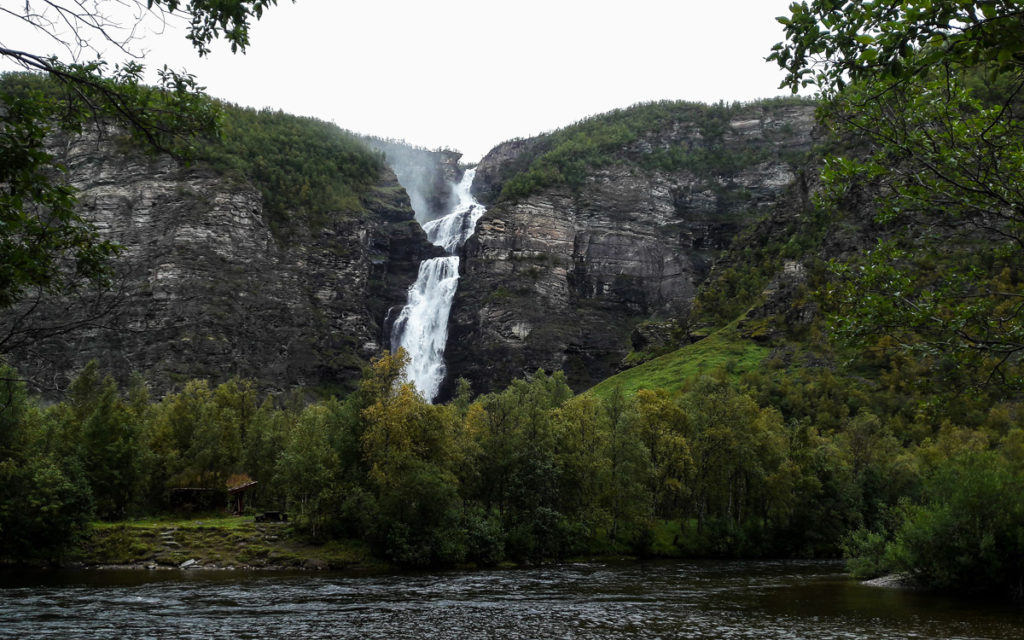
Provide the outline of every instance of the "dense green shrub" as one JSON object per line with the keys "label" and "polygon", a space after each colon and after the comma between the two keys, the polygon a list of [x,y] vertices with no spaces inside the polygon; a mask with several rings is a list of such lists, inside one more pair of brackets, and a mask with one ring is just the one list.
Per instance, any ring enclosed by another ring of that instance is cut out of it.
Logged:
{"label": "dense green shrub", "polygon": [[14,370],[6,366],[0,366],[0,560],[18,561],[56,558],[85,526],[93,512],[92,495],[74,438],[60,428],[48,423],[26,394],[25,388]]}
{"label": "dense green shrub", "polygon": [[898,508],[896,524],[889,535],[861,530],[847,539],[846,549],[853,570],[859,574],[893,572],[903,573],[921,585],[937,589],[975,593],[993,593],[1021,598],[1024,581],[1024,494],[1020,489],[1024,484],[1024,474],[1012,468],[1006,457],[997,451],[971,451],[941,462],[925,482],[923,499],[917,503],[905,499]]}

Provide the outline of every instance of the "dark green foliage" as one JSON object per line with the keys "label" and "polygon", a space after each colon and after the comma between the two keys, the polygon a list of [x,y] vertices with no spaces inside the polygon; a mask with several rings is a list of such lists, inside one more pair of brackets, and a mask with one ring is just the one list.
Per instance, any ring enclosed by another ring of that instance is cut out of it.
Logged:
{"label": "dark green foliage", "polygon": [[964,73],[953,73],[919,82],[929,88],[896,86],[890,90],[884,101],[873,98],[878,85],[852,86],[831,107],[837,128],[863,129],[869,121],[876,129],[870,155],[864,158],[831,158],[824,175],[831,187],[826,202],[841,203],[845,193],[871,185],[878,216],[888,233],[858,259],[833,263],[835,281],[830,300],[839,307],[834,324],[837,333],[856,345],[887,335],[904,348],[934,361],[937,375],[945,368],[956,368],[955,377],[966,379],[965,371],[972,370],[975,384],[999,384],[1013,388],[1021,387],[1020,346],[1024,332],[1019,313],[1022,219],[1020,185],[1024,175],[1024,158],[1015,145],[1024,132],[1021,108],[1010,98],[1021,89],[1016,85],[995,105],[985,104],[966,88]]}
{"label": "dark green foliage", "polygon": [[[642,157],[639,164],[646,169],[656,169],[664,171],[676,171],[684,169],[703,177],[710,177],[726,173],[733,173],[771,159],[771,153],[768,149],[750,145],[746,145],[737,149],[725,149],[722,138],[723,130],[713,129],[709,130],[707,120],[701,130],[703,146],[688,148],[682,145],[655,149]],[[729,111],[720,106],[722,112],[714,114],[719,117],[731,115]]]}
{"label": "dark green foliage", "polygon": [[729,255],[737,259],[738,264],[726,267],[702,284],[695,299],[691,315],[691,322],[700,325],[722,326],[741,316],[758,301],[763,290],[773,276],[779,271],[780,261],[771,255],[770,248],[754,256],[750,250],[742,250]]}
{"label": "dark green foliage", "polygon": [[41,415],[31,404],[26,396],[24,386],[13,369],[0,365],[0,556],[4,561],[49,560],[57,557],[85,526],[92,513],[91,493],[74,446],[68,444],[66,434],[50,432]]}
{"label": "dark green foliage", "polygon": [[440,467],[425,460],[406,464],[391,482],[381,488],[378,531],[374,537],[378,547],[388,559],[407,566],[442,566],[464,561],[467,554],[465,534],[461,526],[461,507],[454,478]]}
{"label": "dark green foliage", "polygon": [[77,533],[83,530],[91,514],[90,489],[76,469],[70,468],[50,456],[0,460],[0,541],[3,551],[0,555],[8,561],[51,560],[58,557]]}
{"label": "dark green foliage", "polygon": [[918,1],[899,3],[855,3],[841,9],[829,0],[792,4],[790,17],[782,18],[788,41],[777,45],[772,57],[788,73],[786,84],[794,88],[813,84],[823,90],[822,120],[844,144],[827,160],[820,206],[828,210],[858,209],[873,212],[879,233],[866,252],[834,262],[835,283],[827,290],[835,309],[833,329],[849,343],[863,348],[885,335],[893,348],[909,351],[930,364],[935,379],[950,386],[1000,385],[1016,393],[1024,383],[1022,374],[1021,263],[1024,157],[1018,142],[1024,132],[1021,7],[1015,2]]}
{"label": "dark green foliage", "polygon": [[965,455],[941,465],[925,483],[923,504],[907,505],[896,533],[897,544],[891,552],[897,569],[909,571],[921,583],[940,588],[973,591],[991,589],[998,585],[1007,590],[1019,586],[1024,576],[1024,542],[1021,538],[1021,530],[1024,525],[1024,500],[1018,490],[1023,479],[1009,472],[1005,463],[995,451]]}
{"label": "dark green foliage", "polygon": [[137,452],[138,424],[133,422],[131,413],[119,397],[116,382],[109,376],[100,379],[97,362],[92,361],[78,376],[69,388],[70,411],[63,413],[73,424],[65,428],[65,432],[79,431],[81,458],[86,478],[91,488],[97,516],[104,519],[116,519],[125,516],[131,505],[138,474]]}
{"label": "dark green foliage", "polygon": [[358,537],[389,562],[410,567],[449,566],[466,562],[493,565],[505,560],[537,562],[597,553],[743,557],[837,555],[841,541],[859,573],[898,569],[911,572],[929,586],[1004,589],[1019,564],[1022,503],[1014,488],[1024,480],[1024,432],[1015,427],[1020,405],[961,399],[959,412],[945,411],[945,425],[922,407],[939,408],[933,396],[911,395],[894,383],[911,372],[912,363],[887,362],[893,370],[874,386],[819,369],[746,373],[733,383],[725,376],[691,378],[675,392],[645,390],[573,397],[562,375],[539,372],[500,391],[473,399],[465,386],[451,405],[428,405],[404,382],[402,353],[375,361],[350,397],[307,405],[259,398],[245,382],[232,381],[215,388],[195,380],[182,391],[153,404],[137,383],[126,397],[92,364],[77,377],[66,402],[41,412],[14,383],[10,404],[0,413],[1,535],[15,558],[30,558],[29,539],[45,541],[38,553],[54,558],[83,525],[95,503],[104,517],[168,511],[167,491],[179,486],[225,487],[226,478],[247,474],[264,490],[250,495],[250,509],[289,511],[293,527],[317,541]]}
{"label": "dark green foliage", "polygon": [[474,464],[476,471],[465,490],[467,496],[480,503],[486,511],[496,513],[505,535],[504,550],[511,558],[531,560],[564,556],[572,545],[564,512],[564,497],[560,490],[560,479],[563,473],[557,459],[557,434],[553,431],[552,416],[572,395],[561,373],[550,376],[538,371],[530,381],[518,380],[501,393],[490,394],[477,400],[467,412],[467,428],[473,440]]}
{"label": "dark green foliage", "polygon": [[167,12],[177,12],[189,15],[190,23],[187,37],[200,55],[207,55],[210,51],[208,47],[214,40],[222,38],[230,44],[232,52],[245,51],[249,44],[248,32],[251,18],[260,19],[266,9],[277,4],[277,0],[244,0],[240,1],[210,0],[164,0],[148,0],[148,6],[166,7]]}
{"label": "dark green foliage", "polygon": [[941,64],[974,65],[988,61],[996,62],[998,72],[1016,72],[1024,56],[1024,28],[1021,21],[1024,11],[1017,2],[1006,0],[913,0],[904,2],[840,3],[833,0],[814,0],[790,5],[791,15],[777,19],[784,25],[787,41],[775,45],[771,57],[788,73],[784,84],[796,91],[799,87],[816,86],[830,97],[845,87],[850,76],[856,81],[875,78],[909,80]]}
{"label": "dark green foliage", "polygon": [[944,590],[1022,598],[1021,584],[1024,579],[1024,497],[1019,489],[1024,481],[1024,475],[997,451],[969,451],[942,462],[926,479],[921,501],[903,501],[895,510],[891,527],[880,532],[862,530],[852,533],[846,544],[851,570],[863,575],[900,572],[923,586]]}
{"label": "dark green foliage", "polygon": [[466,560],[485,566],[492,566],[496,565],[507,557],[505,547],[506,539],[501,522],[497,515],[489,512],[478,506],[466,510],[462,527],[465,531],[466,539]]}
{"label": "dark green foliage", "polygon": [[[723,326],[742,316],[761,299],[762,292],[771,281],[779,276],[787,259],[798,261],[806,268],[813,268],[822,261],[815,254],[824,239],[831,230],[828,219],[821,211],[806,210],[793,220],[780,221],[770,218],[763,219],[745,229],[735,236],[727,253],[717,268],[701,286],[695,298],[689,320],[692,325]],[[816,281],[807,284],[812,287],[818,285]]]}
{"label": "dark green foliage", "polygon": [[311,118],[298,117],[278,111],[253,109],[224,105],[219,140],[209,141],[198,150],[197,156],[218,170],[252,182],[260,189],[273,230],[280,237],[288,238],[309,228],[314,230],[324,225],[332,214],[358,214],[364,211],[362,198],[370,186],[376,183],[384,165],[382,155],[368,148],[362,141],[335,125]]}

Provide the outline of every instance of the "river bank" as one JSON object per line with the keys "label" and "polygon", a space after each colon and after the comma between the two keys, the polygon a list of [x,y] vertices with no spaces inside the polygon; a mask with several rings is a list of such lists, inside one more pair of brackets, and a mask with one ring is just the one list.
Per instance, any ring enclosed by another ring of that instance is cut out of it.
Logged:
{"label": "river bank", "polygon": [[[135,569],[143,570],[192,569],[223,570],[323,570],[368,573],[399,570],[399,566],[374,556],[367,542],[354,539],[318,542],[299,532],[289,522],[257,522],[253,516],[228,516],[221,514],[205,514],[191,518],[158,517],[114,522],[97,521],[90,524],[59,557],[15,557],[0,555],[0,567]],[[676,544],[679,523],[661,523],[655,530],[653,544],[646,557],[667,559],[699,556]],[[637,559],[625,549],[606,548],[576,559],[617,561]],[[517,567],[519,563],[504,560],[499,567]],[[456,565],[461,568],[475,568],[473,563]]]}
{"label": "river bank", "polygon": [[389,570],[390,566],[373,557],[368,546],[360,541],[348,540],[315,543],[297,533],[287,522],[255,522],[251,516],[236,516],[171,520],[140,520],[112,523],[94,523],[62,557],[58,564],[64,567],[110,568],[155,570],[168,569],[251,570],[292,569],[371,572]]}
{"label": "river bank", "polygon": [[[298,532],[287,522],[258,522],[251,516],[214,515],[186,519],[152,518],[114,522],[93,522],[59,558],[37,559],[0,557],[0,567],[23,566],[42,568],[130,570],[215,570],[219,571],[272,570],[334,571],[362,574],[397,571],[400,567],[374,556],[368,544],[359,540],[335,540],[316,542]],[[658,530],[652,558],[682,559],[682,549],[672,544],[672,527],[667,524]],[[638,560],[634,555],[610,552],[592,554],[575,560],[617,562]],[[520,567],[519,563],[504,561],[498,565],[504,568]],[[476,565],[466,564],[456,568],[471,569]]]}

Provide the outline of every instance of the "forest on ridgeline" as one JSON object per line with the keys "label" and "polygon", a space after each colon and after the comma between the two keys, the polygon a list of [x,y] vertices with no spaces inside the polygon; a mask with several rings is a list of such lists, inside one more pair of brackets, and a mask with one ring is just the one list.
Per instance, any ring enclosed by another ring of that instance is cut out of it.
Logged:
{"label": "forest on ridgeline", "polygon": [[[175,488],[225,490],[255,480],[250,505],[291,514],[294,530],[316,542],[355,538],[395,565],[420,567],[543,561],[593,555],[684,557],[845,557],[854,576],[894,574],[932,588],[1024,599],[1024,230],[1024,7],[1009,1],[811,2],[793,3],[782,41],[769,56],[787,72],[787,86],[816,89],[821,137],[814,151],[797,159],[808,197],[806,210],[775,208],[740,231],[698,291],[685,317],[652,319],[672,328],[657,349],[626,358],[624,371],[577,395],[559,371],[540,371],[480,396],[463,380],[446,404],[427,404],[404,379],[405,354],[382,355],[368,364],[355,391],[336,398],[302,389],[267,394],[245,379],[183,381],[175,391],[154,399],[141,376],[121,385],[95,361],[76,374],[61,402],[48,403],[29,394],[14,361],[0,369],[0,561],[53,560],[75,544],[95,519],[110,521],[175,512]],[[382,167],[382,157],[346,134],[325,136],[324,123],[222,106],[216,118],[170,83],[161,93],[133,86],[128,95],[185,108],[199,132],[219,129],[223,142],[189,143],[188,155],[261,189],[275,233],[286,241],[294,221],[317,227],[325,211],[359,213],[361,197]],[[30,292],[104,280],[103,261],[117,252],[74,215],[74,193],[47,177],[59,170],[42,149],[48,122],[74,130],[92,115],[62,107],[35,79],[7,76],[3,97],[5,143],[24,133],[25,167],[2,173],[5,271],[0,269],[0,303],[7,312]],[[665,102],[622,109],[537,138],[500,177],[494,200],[516,202],[553,187],[575,190],[603,166],[704,173],[760,162],[756,147],[743,157],[723,155],[712,134],[706,147],[636,150],[646,131],[688,123],[723,135],[737,106]],[[53,213],[50,227],[25,213],[35,205]],[[36,232],[52,244],[25,241]]]}

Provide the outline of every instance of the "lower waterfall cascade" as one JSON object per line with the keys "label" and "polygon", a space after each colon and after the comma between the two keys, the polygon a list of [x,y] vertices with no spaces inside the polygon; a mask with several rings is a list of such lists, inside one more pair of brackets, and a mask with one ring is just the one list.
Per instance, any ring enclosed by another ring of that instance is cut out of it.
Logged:
{"label": "lower waterfall cascade", "polygon": [[473,196],[470,191],[476,169],[467,169],[459,183],[453,186],[454,203],[450,213],[422,224],[430,243],[444,249],[448,255],[423,261],[420,265],[417,279],[409,289],[406,304],[392,326],[391,337],[392,353],[401,348],[405,350],[409,359],[407,370],[408,378],[426,401],[433,402],[445,377],[444,353],[447,339],[449,314],[458,284],[460,260],[456,252],[474,232],[476,224],[486,210]]}

